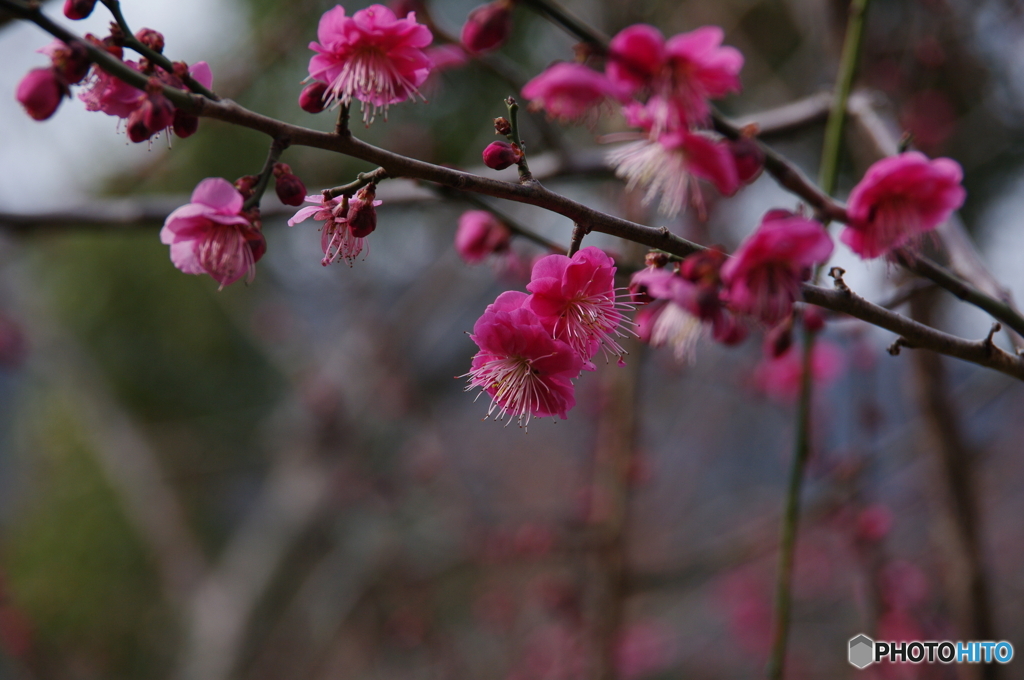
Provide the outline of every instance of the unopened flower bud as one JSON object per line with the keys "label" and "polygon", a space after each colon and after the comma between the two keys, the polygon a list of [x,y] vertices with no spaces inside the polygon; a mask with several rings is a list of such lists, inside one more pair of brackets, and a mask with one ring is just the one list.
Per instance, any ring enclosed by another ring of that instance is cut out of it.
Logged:
{"label": "unopened flower bud", "polygon": [[163,35],[158,31],[148,28],[142,28],[137,32],[135,36],[138,41],[147,47],[158,53],[162,53],[165,45],[165,40]]}
{"label": "unopened flower bud", "polygon": [[179,109],[175,109],[172,127],[174,134],[180,138],[185,138],[190,136],[197,131],[199,123],[199,117],[186,113]]}
{"label": "unopened flower bud", "polygon": [[15,95],[27,112],[33,119],[39,121],[46,120],[54,114],[66,92],[66,87],[62,84],[56,71],[52,68],[39,68],[31,71],[20,81]]}
{"label": "unopened flower bud", "polygon": [[764,153],[760,147],[754,140],[743,137],[737,140],[729,140],[728,146],[735,162],[738,178],[742,184],[749,184],[757,179],[764,167],[765,157]]}
{"label": "unopened flower bud", "polygon": [[348,224],[352,235],[358,238],[364,238],[374,231],[377,225],[376,204],[380,204],[375,200],[376,185],[372,183],[359,190],[349,202],[349,207],[347,217]]}
{"label": "unopened flower bud", "polygon": [[328,88],[327,84],[320,81],[315,81],[304,88],[300,94],[299,101],[300,108],[309,113],[318,113],[324,110],[325,106],[324,96]]}
{"label": "unopened flower bud", "polygon": [[806,330],[812,333],[816,333],[824,329],[826,322],[825,316],[822,311],[816,307],[805,305],[803,309],[803,324]]}
{"label": "unopened flower bud", "polygon": [[85,34],[85,40],[97,47],[106,51],[120,60],[123,60],[123,46],[115,44],[112,38],[101,39],[90,33]]}
{"label": "unopened flower bud", "polygon": [[513,4],[507,0],[495,0],[495,1],[476,8],[469,15],[467,21],[462,30],[461,37],[462,44],[468,51],[478,53],[492,50],[501,46],[506,40],[511,32],[512,26],[512,11]]}
{"label": "unopened flower bud", "polygon": [[127,136],[133,143],[140,143],[150,138],[155,131],[148,127],[145,120],[146,116],[143,110],[145,103],[131,112],[127,118],[126,125]]}
{"label": "unopened flower bud", "polygon": [[59,40],[54,41],[38,51],[48,55],[51,59],[53,67],[65,85],[77,84],[87,75],[91,64],[85,47],[80,44],[76,43],[70,45]]}
{"label": "unopened flower bud", "polygon": [[95,6],[96,0],[65,0],[64,8],[63,10],[66,17],[73,20],[78,20],[86,18],[91,14]]}
{"label": "unopened flower bud", "polygon": [[720,271],[722,266],[727,258],[726,254],[718,246],[688,256],[683,262],[680,268],[680,273],[683,278],[696,283],[703,283],[709,285],[717,285],[720,280]]}
{"label": "unopened flower bud", "polygon": [[484,163],[490,168],[497,170],[502,170],[520,162],[523,157],[521,150],[516,146],[504,141],[496,141],[489,144],[484,150],[482,155]]}
{"label": "unopened flower bud", "polygon": [[511,132],[511,123],[504,117],[499,117],[494,119],[495,133],[508,136]]}
{"label": "unopened flower bud", "polygon": [[235,188],[242,194],[243,198],[248,199],[253,195],[255,186],[259,183],[259,176],[255,175],[247,175],[239,178],[234,182]]}
{"label": "unopened flower bud", "polygon": [[275,178],[275,187],[278,198],[282,203],[292,206],[299,206],[304,202],[306,194],[306,188],[300,178],[293,174],[290,167],[286,164],[282,163],[275,163],[273,170]]}

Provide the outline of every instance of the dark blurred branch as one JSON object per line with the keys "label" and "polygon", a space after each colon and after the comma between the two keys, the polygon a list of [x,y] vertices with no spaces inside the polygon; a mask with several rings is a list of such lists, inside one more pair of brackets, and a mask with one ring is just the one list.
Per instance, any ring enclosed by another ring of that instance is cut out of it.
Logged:
{"label": "dark blurred branch", "polygon": [[[934,353],[918,353],[914,358],[918,399],[924,420],[924,450],[934,453],[939,462],[941,482],[946,498],[942,537],[950,568],[948,584],[959,620],[961,639],[997,640],[992,611],[991,590],[986,572],[977,489],[976,456],[972,454],[961,427],[961,413],[950,397],[942,359]],[[913,299],[911,306],[913,317],[925,323],[930,323],[934,301],[926,295]],[[969,672],[969,676],[992,680],[999,676],[998,663],[982,665],[977,676]]]}
{"label": "dark blurred branch", "polygon": [[282,153],[289,145],[286,138],[274,138],[269,149],[265,163],[259,175],[259,179],[253,189],[253,193],[245,202],[243,206],[243,210],[249,210],[253,208],[258,208],[271,178],[273,174],[274,165],[278,162]]}

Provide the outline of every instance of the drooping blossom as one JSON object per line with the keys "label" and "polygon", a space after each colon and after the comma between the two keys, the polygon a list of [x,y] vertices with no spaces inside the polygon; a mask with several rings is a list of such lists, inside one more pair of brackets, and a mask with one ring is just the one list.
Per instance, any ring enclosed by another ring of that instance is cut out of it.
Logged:
{"label": "drooping blossom", "polygon": [[311,42],[309,47],[317,53],[309,62],[309,78],[327,83],[326,101],[328,105],[349,105],[354,98],[362,102],[363,120],[368,126],[381,109],[386,117],[389,105],[419,96],[419,89],[431,71],[431,62],[423,51],[433,40],[430,29],[416,22],[414,11],[399,20],[390,8],[380,5],[373,5],[347,18],[344,8],[338,5],[321,16],[318,31],[318,42]]}
{"label": "drooping blossom", "polygon": [[454,243],[457,252],[464,261],[469,264],[476,264],[481,262],[493,253],[501,252],[508,249],[510,240],[510,231],[489,211],[477,210],[464,212],[460,217]]}
{"label": "drooping blossom", "polygon": [[622,100],[625,96],[624,89],[614,83],[602,74],[580,64],[562,62],[552,66],[528,82],[522,89],[523,96],[530,100],[530,110],[544,109],[550,117],[567,122],[581,122],[593,119],[600,106],[609,99]]}
{"label": "drooping blossom", "polygon": [[292,173],[290,166],[284,163],[275,163],[273,170],[273,174],[275,178],[275,190],[279,200],[286,205],[293,206],[299,206],[304,202],[306,194],[306,187],[299,177]]}
{"label": "drooping blossom", "polygon": [[811,267],[826,262],[833,250],[833,243],[825,229],[816,221],[781,210],[772,210],[765,214],[759,227],[740,246],[732,258],[723,265],[721,273],[730,306],[736,311],[754,316],[771,327],[790,314],[794,301],[800,297],[800,284],[809,277]]}
{"label": "drooping blossom", "polygon": [[16,93],[16,97],[30,117],[37,121],[45,120],[51,117],[56,111],[67,92],[67,88],[62,82],[54,68],[36,68],[25,75],[19,83]]}
{"label": "drooping blossom", "polygon": [[495,0],[491,2],[480,6],[471,11],[461,31],[461,43],[470,53],[480,53],[489,51],[499,48],[506,41],[512,30],[512,11],[514,7],[514,0]]}
{"label": "drooping blossom", "polygon": [[962,184],[962,169],[958,163],[948,158],[929,159],[921,153],[912,151],[880,160],[870,167],[864,177],[851,192],[847,209],[850,221],[839,238],[863,259],[872,259],[889,253],[896,248],[913,245],[919,236],[934,229],[963,204],[966,194]]}
{"label": "drooping blossom", "polygon": [[643,90],[649,93],[647,108],[653,119],[655,134],[705,122],[709,114],[708,99],[720,98],[731,92],[740,92],[739,72],[744,61],[741,53],[734,48],[721,46],[724,31],[716,26],[706,26],[665,40],[663,34],[653,26],[639,24],[625,28],[611,40],[606,72],[611,80],[636,94]]}
{"label": "drooping blossom", "polygon": [[535,313],[525,303],[528,296],[522,292],[510,291],[500,295],[476,322],[471,339],[479,346],[479,352],[474,356],[468,376],[470,380],[467,391],[478,388],[492,397],[487,416],[497,414],[496,418],[517,419],[521,426],[527,425],[532,417],[558,416],[564,420],[568,411],[575,405],[574,390],[571,380],[580,374],[582,359],[568,344],[552,337]]}
{"label": "drooping blossom", "polygon": [[594,369],[590,360],[599,348],[603,347],[606,353],[618,357],[621,363],[625,351],[615,339],[624,335],[622,328],[629,323],[623,313],[633,307],[620,299],[614,285],[615,265],[611,258],[598,248],[591,246],[580,250],[571,257],[556,254],[545,256],[535,263],[527,289],[532,293],[529,299],[529,307],[556,338],[569,344],[584,360],[588,369]]}
{"label": "drooping blossom", "polygon": [[[754,369],[753,380],[754,386],[772,400],[782,403],[793,403],[800,394],[803,371],[803,349],[794,343],[785,353],[773,358],[767,357]],[[841,349],[832,343],[819,339],[814,344],[811,355],[811,380],[818,385],[828,385],[841,375],[845,366],[845,358]]]}
{"label": "drooping blossom", "polygon": [[365,238],[376,229],[377,223],[376,207],[383,202],[375,199],[376,183],[371,183],[361,188],[350,200],[348,208],[347,217],[349,228],[353,236],[359,238]]}
{"label": "drooping blossom", "polygon": [[255,264],[266,251],[266,243],[259,228],[253,224],[250,218],[242,214],[244,198],[230,182],[221,178],[207,178],[198,184],[192,195],[190,203],[175,210],[167,218],[160,234],[161,242],[170,246],[171,260],[178,269],[189,274],[208,274],[219,283],[221,288],[245,276],[251,281],[255,273]]}
{"label": "drooping blossom", "polygon": [[704,133],[681,129],[659,135],[654,139],[647,138],[629,143],[610,152],[607,157],[617,176],[627,181],[627,189],[646,188],[644,204],[650,203],[655,197],[660,196],[659,211],[669,217],[676,215],[688,204],[692,204],[703,213],[703,200],[697,179],[709,180],[724,196],[733,195],[739,188],[736,164],[727,144]]}
{"label": "drooping blossom", "polygon": [[[354,200],[343,198],[325,199],[322,194],[306,196],[306,202],[315,204],[301,208],[288,222],[288,226],[293,226],[311,217],[318,221],[323,221],[321,244],[324,255],[321,264],[326,266],[341,259],[346,260],[350,266],[364,249],[366,233],[358,236],[351,227],[350,220],[353,216],[351,204]],[[381,201],[373,201],[371,196],[371,208],[379,205]],[[365,206],[356,210],[367,210]]]}

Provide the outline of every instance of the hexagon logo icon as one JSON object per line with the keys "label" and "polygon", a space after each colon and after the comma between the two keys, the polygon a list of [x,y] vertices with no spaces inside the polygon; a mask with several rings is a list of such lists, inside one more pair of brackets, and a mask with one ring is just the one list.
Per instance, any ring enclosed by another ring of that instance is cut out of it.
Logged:
{"label": "hexagon logo icon", "polygon": [[874,641],[861,633],[849,641],[849,662],[858,669],[862,669],[873,663],[873,653]]}

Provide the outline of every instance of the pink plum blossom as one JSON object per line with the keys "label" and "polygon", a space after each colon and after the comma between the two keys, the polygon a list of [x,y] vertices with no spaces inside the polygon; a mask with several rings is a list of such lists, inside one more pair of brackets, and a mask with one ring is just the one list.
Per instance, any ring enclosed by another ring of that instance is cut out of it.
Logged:
{"label": "pink plum blossom", "polygon": [[598,110],[598,107],[608,99],[624,99],[625,91],[603,75],[580,64],[572,63],[559,63],[552,66],[528,82],[522,89],[522,95],[531,101],[530,109],[543,109],[552,117],[567,122],[580,122],[585,120]]}
{"label": "pink plum blossom", "polygon": [[323,194],[306,196],[306,202],[315,204],[301,208],[288,222],[288,226],[293,226],[311,217],[324,223],[321,236],[321,245],[324,255],[321,264],[326,266],[343,258],[351,265],[364,248],[365,238],[354,235],[349,225],[349,201],[337,198],[325,199]]}
{"label": "pink plum blossom", "polygon": [[527,289],[532,293],[528,302],[529,307],[556,338],[568,343],[584,360],[588,369],[594,368],[590,360],[601,346],[607,353],[621,358],[626,352],[614,338],[624,336],[620,329],[627,321],[623,311],[633,309],[628,303],[619,300],[614,285],[615,265],[611,258],[597,247],[586,247],[570,257],[556,254],[545,256],[535,263]]}
{"label": "pink plum blossom", "polygon": [[509,246],[510,234],[508,228],[504,225],[490,212],[481,210],[474,210],[463,213],[459,220],[458,227],[455,237],[455,248],[462,259],[469,264],[477,264],[493,253],[507,250]]}
{"label": "pink plum blossom", "polygon": [[363,120],[369,126],[378,111],[383,110],[386,119],[388,106],[420,95],[418,89],[429,75],[432,63],[423,50],[433,39],[430,29],[416,22],[414,11],[399,20],[390,8],[377,4],[356,12],[352,17],[346,17],[344,8],[339,5],[328,11],[321,17],[318,29],[318,42],[311,42],[309,47],[317,53],[309,62],[310,78],[327,84],[327,105],[349,105],[354,98],[362,102]]}
{"label": "pink plum blossom", "polygon": [[510,291],[500,295],[475,324],[471,338],[480,348],[472,361],[467,390],[480,388],[492,398],[488,416],[498,412],[497,419],[507,416],[525,427],[532,417],[558,416],[563,419],[575,403],[572,379],[579,375],[583,361],[568,344],[554,338],[526,303],[528,296],[522,292]]}
{"label": "pink plum blossom", "polygon": [[739,72],[743,65],[743,56],[736,48],[720,46],[725,33],[718,26],[705,26],[688,33],[676,35],[666,41],[660,31],[652,26],[640,24],[628,27],[615,36],[610,43],[610,56],[606,68],[607,77],[635,94],[644,89],[651,94],[646,105],[654,121],[655,134],[704,122],[709,114],[708,99],[718,98],[740,90]]}
{"label": "pink plum blossom", "polygon": [[56,112],[68,89],[61,81],[55,69],[51,67],[33,69],[20,81],[16,93],[16,97],[30,117],[37,121],[47,120]]}
{"label": "pink plum blossom", "polygon": [[[787,351],[774,358],[767,358],[755,368],[753,376],[754,386],[772,400],[782,403],[793,403],[800,394],[803,371],[803,351],[798,345],[792,345]],[[842,350],[832,343],[819,339],[814,344],[811,356],[811,377],[814,383],[821,385],[830,384],[842,374],[845,366],[845,358]]]}
{"label": "pink plum blossom", "polygon": [[262,256],[266,248],[265,241],[260,231],[242,212],[244,199],[231,183],[221,178],[207,178],[198,184],[192,195],[190,203],[175,210],[167,218],[160,234],[161,242],[171,246],[170,258],[178,269],[189,274],[208,274],[219,283],[221,288],[247,275],[250,282],[255,274],[255,264]]}
{"label": "pink plum blossom", "polygon": [[681,130],[660,134],[655,138],[631,142],[609,153],[608,160],[619,177],[627,181],[627,189],[647,188],[643,203],[647,204],[660,195],[660,213],[670,217],[676,215],[688,204],[693,204],[702,214],[703,200],[697,180],[702,179],[712,182],[722,195],[731,196],[740,188],[736,165],[728,144],[704,133]]}
{"label": "pink plum blossom", "polygon": [[929,159],[921,153],[912,151],[883,159],[873,164],[851,193],[848,204],[849,223],[840,236],[841,240],[864,259],[871,259],[890,253],[893,249],[912,244],[922,234],[932,230],[949,218],[950,214],[963,204],[966,194],[962,184],[962,169],[958,163],[948,158]]}
{"label": "pink plum blossom", "polygon": [[722,267],[722,277],[730,305],[735,311],[752,315],[771,327],[791,313],[793,302],[800,297],[800,283],[809,276],[811,266],[823,263],[830,257],[834,246],[831,239],[819,222],[781,210],[773,210],[766,213],[756,231],[743,242],[735,254]]}

